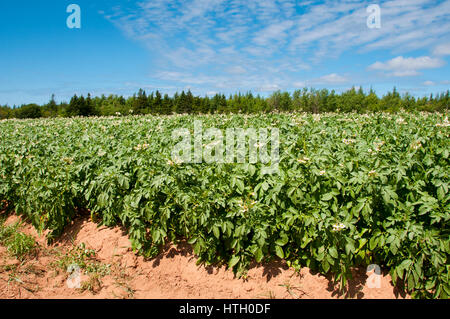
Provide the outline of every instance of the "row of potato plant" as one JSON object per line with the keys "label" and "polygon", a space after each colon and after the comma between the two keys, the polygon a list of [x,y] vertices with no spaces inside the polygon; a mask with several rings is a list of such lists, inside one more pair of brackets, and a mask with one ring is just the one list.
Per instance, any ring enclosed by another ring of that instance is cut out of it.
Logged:
{"label": "row of potato plant", "polygon": [[[380,113],[371,115],[307,114],[141,116],[39,120],[8,120],[0,122],[0,199],[9,201],[17,213],[27,216],[39,231],[50,230],[49,241],[59,236],[80,208],[89,209],[95,221],[108,226],[121,225],[126,228],[134,249],[147,257],[155,257],[166,240],[176,241],[184,238],[192,245],[200,263],[211,264],[224,262],[242,276],[252,263],[267,261],[277,256],[296,269],[307,266],[324,274],[331,273],[344,288],[351,275],[351,268],[377,264],[389,270],[394,284],[401,280],[406,291],[417,297],[447,298],[450,294],[448,257],[449,253],[449,124],[445,114],[403,114],[391,115]],[[278,128],[280,133],[280,157],[279,174],[262,174],[262,164],[178,163],[172,161],[171,152],[177,141],[172,139],[172,131],[179,128],[188,128],[193,132],[195,120],[202,120],[203,127],[228,128]]]}

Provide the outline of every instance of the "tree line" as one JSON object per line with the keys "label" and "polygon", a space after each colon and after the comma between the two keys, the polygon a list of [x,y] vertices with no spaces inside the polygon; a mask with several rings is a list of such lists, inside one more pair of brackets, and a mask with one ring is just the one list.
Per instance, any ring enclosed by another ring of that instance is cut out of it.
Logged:
{"label": "tree line", "polygon": [[411,111],[448,112],[450,101],[449,90],[439,94],[416,98],[408,93],[400,95],[396,88],[380,97],[371,89],[367,93],[361,88],[357,89],[353,88],[339,94],[333,90],[308,88],[297,90],[292,93],[277,91],[266,97],[248,92],[244,94],[238,93],[231,95],[217,94],[212,97],[194,96],[191,91],[176,93],[171,97],[167,94],[162,95],[158,90],[149,94],[140,88],[138,93],[127,98],[116,95],[93,97],[88,93],[87,97],[74,95],[69,102],[56,103],[53,95],[49,102],[43,105],[28,104],[18,107],[0,106],[0,119],[17,118],[41,118],[85,116],[102,116],[140,114],[153,114],[157,115],[182,114],[250,113],[279,111],[288,112],[308,112],[312,113],[331,112],[356,112],[361,113],[382,111],[389,112],[397,112],[401,110]]}

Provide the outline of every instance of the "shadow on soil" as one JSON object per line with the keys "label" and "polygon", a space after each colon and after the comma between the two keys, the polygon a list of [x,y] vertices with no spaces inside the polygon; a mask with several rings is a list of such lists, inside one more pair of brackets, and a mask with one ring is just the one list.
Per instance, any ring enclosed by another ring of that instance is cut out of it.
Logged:
{"label": "shadow on soil", "polygon": [[[335,283],[331,275],[325,276],[311,270],[309,272],[313,275],[318,275],[328,280],[328,286],[327,290],[332,293],[332,297],[357,298],[363,298],[364,294],[362,290],[368,277],[366,273],[366,269],[360,268],[352,270],[352,279],[348,280],[348,285],[346,289],[342,291],[340,290],[339,283]],[[147,261],[152,261],[152,267],[158,267],[162,259],[167,258],[173,258],[180,255],[192,259],[197,259],[194,253],[192,246],[184,240],[180,240],[175,246],[170,242],[166,242],[160,254],[154,258]],[[90,219],[89,213],[84,212],[80,212],[76,218],[65,229],[63,235],[56,239],[54,243],[65,244],[72,244],[80,231],[83,227],[84,223]],[[276,258],[273,261],[265,263],[258,263],[254,262],[250,264],[250,269],[263,267],[263,275],[268,282],[289,269],[285,261]],[[209,265],[200,264],[199,267],[203,267],[207,270],[208,274],[212,274],[217,273],[224,266],[223,264]],[[400,297],[405,298],[406,294],[403,289],[401,282],[394,289],[394,293],[397,299]],[[1,203],[0,217],[5,217],[12,213],[8,208],[7,203]],[[127,236],[126,230],[121,228],[122,236]],[[384,269],[382,274],[385,275],[389,272]],[[296,275],[301,276],[298,272]]]}
{"label": "shadow on soil", "polygon": [[[62,235],[54,240],[54,244],[60,244],[64,245],[69,244],[73,244],[79,233],[83,227],[86,222],[90,221],[90,213],[85,211],[78,212],[76,217],[72,220],[70,224],[66,226]],[[118,227],[121,231],[121,235],[127,236],[126,228],[122,227],[116,226],[114,228]],[[97,223],[97,227],[101,227],[101,225]]]}
{"label": "shadow on soil", "polygon": [[[352,278],[348,280],[347,287],[345,290],[341,290],[339,283],[335,283],[331,275],[324,276],[315,271],[309,270],[310,274],[314,275],[318,275],[324,278],[328,281],[328,285],[327,289],[333,297],[346,298],[354,298],[359,299],[364,298],[363,288],[366,284],[368,277],[366,272],[366,268],[355,268],[352,272]],[[182,239],[177,245],[167,242],[164,246],[161,253],[156,258],[152,259],[153,262],[152,267],[158,267],[162,259],[167,258],[173,258],[180,255],[184,257],[190,257],[192,260],[198,258],[194,254],[192,246]],[[281,274],[289,269],[286,262],[277,258],[271,262],[261,263],[251,262],[249,269],[258,268],[263,267],[263,275],[266,279],[266,282],[269,282]],[[219,269],[223,267],[223,264],[207,265],[202,264],[198,267],[203,267],[207,270],[208,274],[218,273]],[[406,293],[402,290],[401,283],[398,286],[393,288],[396,298],[406,298]],[[383,268],[382,272],[384,277],[388,274],[387,270]],[[302,277],[299,273],[296,273],[297,276]]]}
{"label": "shadow on soil", "polygon": [[[173,244],[169,242],[166,242],[161,252],[158,256],[153,259],[151,259],[153,262],[152,267],[154,268],[159,266],[160,265],[160,261],[164,258],[169,258],[173,259],[176,256],[180,256],[187,257],[191,256],[191,258],[195,258],[192,246],[190,245],[185,241],[181,241],[174,247],[173,248]],[[208,273],[210,273],[209,270]]]}
{"label": "shadow on soil", "polygon": [[[335,283],[331,275],[324,276],[328,281],[328,285],[327,290],[331,292],[333,297],[340,297],[349,298],[360,299],[364,298],[364,292],[362,291],[367,282],[368,276],[365,268],[356,268],[352,270],[352,277],[348,280],[347,287],[343,290],[340,289],[340,283]],[[394,292],[396,298],[405,298],[406,294],[402,288],[400,284],[392,288]],[[384,277],[388,275],[389,271],[385,269],[382,269],[382,276]],[[314,276],[317,272],[310,271]],[[389,284],[393,285],[392,280]]]}
{"label": "shadow on soil", "polygon": [[[160,263],[163,258],[173,258],[176,256],[190,257],[190,259],[197,259],[197,256],[195,256],[192,246],[184,240],[180,240],[175,246],[170,242],[166,242],[160,254],[152,260],[153,262],[152,267],[158,267]],[[284,261],[278,259],[269,263],[261,264],[254,262],[250,264],[250,269],[259,267],[263,267],[263,275],[268,282],[280,274],[284,271],[288,270],[289,268]],[[198,267],[203,267],[207,270],[208,274],[213,274],[218,272],[220,268],[225,266],[221,264],[208,265],[202,264]]]}
{"label": "shadow on soil", "polygon": [[364,297],[364,294],[362,290],[368,278],[365,269],[358,268],[352,271],[352,278],[348,280],[347,287],[341,291],[339,283],[335,283],[331,275],[324,276],[328,279],[328,285],[327,290],[331,292],[333,297],[337,297],[352,298],[360,299]]}

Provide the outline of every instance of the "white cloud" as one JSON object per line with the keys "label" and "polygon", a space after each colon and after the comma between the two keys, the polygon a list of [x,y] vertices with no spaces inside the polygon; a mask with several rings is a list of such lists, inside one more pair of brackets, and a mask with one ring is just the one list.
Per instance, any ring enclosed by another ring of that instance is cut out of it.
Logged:
{"label": "white cloud", "polygon": [[273,83],[269,83],[261,86],[258,90],[258,91],[265,92],[271,92],[276,91],[281,89],[282,88],[278,85]]}
{"label": "white cloud", "polygon": [[443,56],[450,55],[450,43],[447,43],[443,44],[436,46],[434,50],[433,49],[433,53],[434,55]]}
{"label": "white cloud", "polygon": [[427,69],[438,68],[444,65],[444,61],[437,58],[432,58],[428,56],[424,56],[415,58],[410,57],[405,59],[402,55],[385,62],[377,62],[369,66],[369,70],[386,71],[388,72],[388,75],[398,77],[415,76],[421,74],[417,71]]}
{"label": "white cloud", "polygon": [[293,85],[294,88],[303,88],[307,86],[307,83],[302,81],[298,82],[294,82]]}
{"label": "white cloud", "polygon": [[[338,57],[345,52],[363,53],[378,50],[388,50],[397,55],[414,50],[434,48],[432,53],[437,56],[449,55],[449,45],[444,43],[450,43],[450,18],[450,1],[410,0],[398,0],[380,1],[382,20],[381,29],[369,29],[366,24],[367,16],[366,8],[373,0],[356,1],[352,0],[334,1],[259,0],[142,0],[137,2],[105,10],[104,16],[129,38],[144,44],[152,55],[152,74],[167,72],[182,72],[185,76],[167,73],[163,76],[170,81],[202,86],[208,83],[211,90],[239,85],[243,88],[259,88],[268,86],[289,87],[305,77],[302,72],[313,69],[324,60]],[[374,70],[384,71],[393,76],[412,76],[436,63],[440,65],[437,59],[426,61],[409,58],[398,57],[385,63],[378,62],[370,67]],[[332,73],[320,78],[300,83],[338,85],[349,81],[347,77]]]}
{"label": "white cloud", "polygon": [[346,77],[339,75],[335,73],[333,73],[321,77],[316,80],[312,81],[315,83],[320,84],[342,84],[348,82],[348,80]]}
{"label": "white cloud", "polygon": [[247,72],[247,70],[241,66],[233,66],[229,68],[226,71],[231,74],[243,74]]}
{"label": "white cloud", "polygon": [[428,81],[430,80],[423,82],[423,85],[428,86],[433,86],[436,84],[432,81]]}
{"label": "white cloud", "polygon": [[450,1],[408,0],[380,1],[382,23],[380,29],[368,29],[366,25],[366,7],[374,1],[336,2],[329,2],[311,7],[309,11],[300,17],[298,27],[298,33],[292,44],[292,50],[298,47],[312,49],[322,46],[323,56],[338,55],[347,50],[354,48],[361,52],[367,52],[382,49],[391,50],[398,53],[419,49],[427,49],[449,38],[450,21],[448,17],[450,10]]}
{"label": "white cloud", "polygon": [[287,35],[287,31],[294,26],[294,22],[290,20],[279,23],[271,24],[264,29],[259,32],[254,40],[255,43],[259,45],[266,45],[273,41],[274,42],[278,42],[284,39]]}

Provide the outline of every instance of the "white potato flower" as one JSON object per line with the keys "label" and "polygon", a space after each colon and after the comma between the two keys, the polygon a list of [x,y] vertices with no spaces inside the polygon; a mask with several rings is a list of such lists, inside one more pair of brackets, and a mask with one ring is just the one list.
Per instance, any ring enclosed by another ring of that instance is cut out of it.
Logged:
{"label": "white potato flower", "polygon": [[337,223],[333,225],[332,224],[333,231],[338,232],[342,230],[348,228],[342,223]]}

